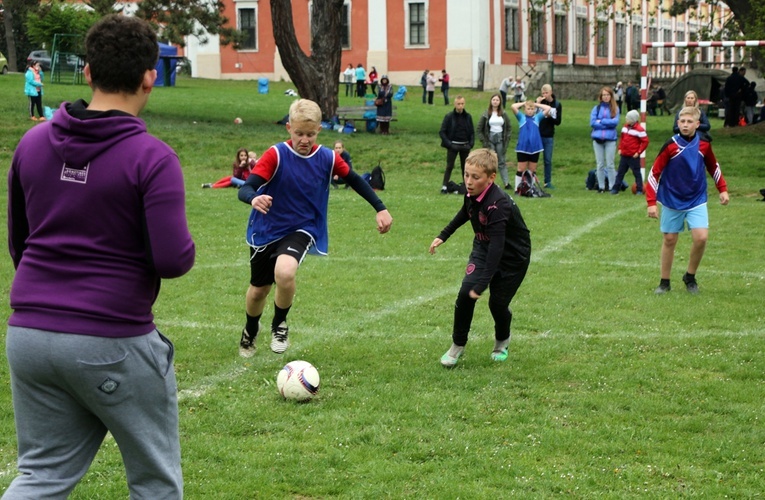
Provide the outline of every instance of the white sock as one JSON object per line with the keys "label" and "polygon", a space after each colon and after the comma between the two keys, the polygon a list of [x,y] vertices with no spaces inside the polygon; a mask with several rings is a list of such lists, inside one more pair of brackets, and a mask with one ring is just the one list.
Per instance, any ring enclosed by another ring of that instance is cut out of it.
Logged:
{"label": "white sock", "polygon": [[507,349],[509,345],[510,340],[509,338],[503,341],[495,340],[494,351],[495,352],[500,352],[503,350]]}
{"label": "white sock", "polygon": [[464,351],[465,346],[457,346],[456,344],[452,344],[452,345],[448,352],[449,356],[456,358],[457,357]]}

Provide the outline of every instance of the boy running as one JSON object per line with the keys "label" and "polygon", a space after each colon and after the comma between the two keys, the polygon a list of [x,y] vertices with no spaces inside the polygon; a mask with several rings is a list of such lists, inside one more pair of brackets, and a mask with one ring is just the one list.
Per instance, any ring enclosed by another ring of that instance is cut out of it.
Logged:
{"label": "boy running", "polygon": [[376,220],[378,232],[385,233],[390,230],[392,218],[385,206],[367,182],[352,170],[335,151],[316,144],[316,140],[321,128],[321,110],[315,102],[300,98],[289,107],[289,122],[286,127],[291,139],[273,146],[263,154],[245,183],[238,192],[239,199],[253,207],[249,220],[246,237],[250,250],[250,285],[246,294],[246,324],[242,332],[239,352],[242,357],[251,357],[256,351],[255,341],[260,329],[260,320],[272,285],[277,284],[274,299],[274,315],[271,325],[272,339],[270,347],[273,352],[281,354],[289,347],[287,318],[296,290],[296,272],[307,252],[326,256],[328,247],[327,214],[330,180],[336,175],[363,197],[377,212]]}
{"label": "boy running", "polygon": [[509,304],[523,281],[530,262],[531,247],[530,236],[519,209],[511,197],[495,184],[498,162],[495,152],[482,148],[471,152],[466,161],[464,180],[467,191],[461,209],[430,245],[429,252],[435,255],[436,248],[445,242],[461,226],[470,221],[475,235],[464,278],[455,304],[452,346],[441,358],[441,364],[446,367],[454,367],[462,355],[467,341],[476,302],[488,287],[490,293],[488,305],[495,324],[495,341],[491,356],[494,361],[503,361],[507,360],[512,316]]}

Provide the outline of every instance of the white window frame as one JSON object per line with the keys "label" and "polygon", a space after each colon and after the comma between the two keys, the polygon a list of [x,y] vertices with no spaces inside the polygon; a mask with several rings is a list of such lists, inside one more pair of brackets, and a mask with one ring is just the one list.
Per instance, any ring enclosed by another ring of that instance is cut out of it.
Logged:
{"label": "white window frame", "polygon": [[347,23],[347,27],[348,45],[342,47],[342,50],[352,50],[352,23],[351,25],[352,15],[351,16],[352,9],[351,0],[345,0],[343,6],[347,8],[347,17],[346,21]]}
{"label": "white window frame", "polygon": [[242,26],[241,23],[240,10],[246,9],[250,9],[254,10],[255,29],[254,38],[255,48],[241,48],[237,50],[240,52],[259,52],[259,41],[258,37],[259,27],[258,17],[259,13],[258,10],[259,0],[235,1],[236,17],[236,28],[241,31]]}
{"label": "white window frame", "polygon": [[[410,49],[430,49],[429,44],[428,20],[429,18],[429,0],[404,0],[404,4],[405,42],[405,48]],[[410,12],[410,4],[424,4],[424,40],[422,44],[410,44],[410,30],[411,23]]]}
{"label": "white window frame", "polygon": [[[508,2],[504,4],[503,18],[504,16],[505,29],[503,34],[504,42],[504,52],[517,52],[521,50],[520,31],[520,23],[519,10],[517,2],[512,3]],[[514,12],[514,22],[513,26],[514,30],[510,33],[508,33],[508,28],[507,17],[508,9]],[[508,34],[510,34],[512,43],[508,45]]]}

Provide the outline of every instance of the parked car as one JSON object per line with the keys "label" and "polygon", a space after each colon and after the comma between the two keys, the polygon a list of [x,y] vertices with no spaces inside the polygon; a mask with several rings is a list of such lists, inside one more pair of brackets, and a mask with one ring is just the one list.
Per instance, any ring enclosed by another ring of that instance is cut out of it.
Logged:
{"label": "parked car", "polygon": [[0,74],[7,74],[8,72],[8,62],[5,56],[0,52]]}
{"label": "parked car", "polygon": [[35,50],[30,53],[27,59],[27,64],[30,64],[32,62],[39,62],[42,70],[46,72],[50,71],[51,67],[51,58],[49,53],[45,50]]}

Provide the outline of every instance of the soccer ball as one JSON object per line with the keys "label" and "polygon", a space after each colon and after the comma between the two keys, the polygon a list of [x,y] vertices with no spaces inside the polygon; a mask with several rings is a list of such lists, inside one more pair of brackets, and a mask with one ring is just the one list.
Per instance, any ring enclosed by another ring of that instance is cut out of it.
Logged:
{"label": "soccer ball", "polygon": [[307,401],[313,398],[317,394],[320,383],[320,379],[319,374],[315,367],[306,361],[298,360],[286,364],[278,374],[276,382],[279,392],[285,399],[299,401]]}
{"label": "soccer ball", "polygon": [[238,117],[237,116],[234,120],[235,125],[236,124],[240,124],[242,123],[242,119]]}

